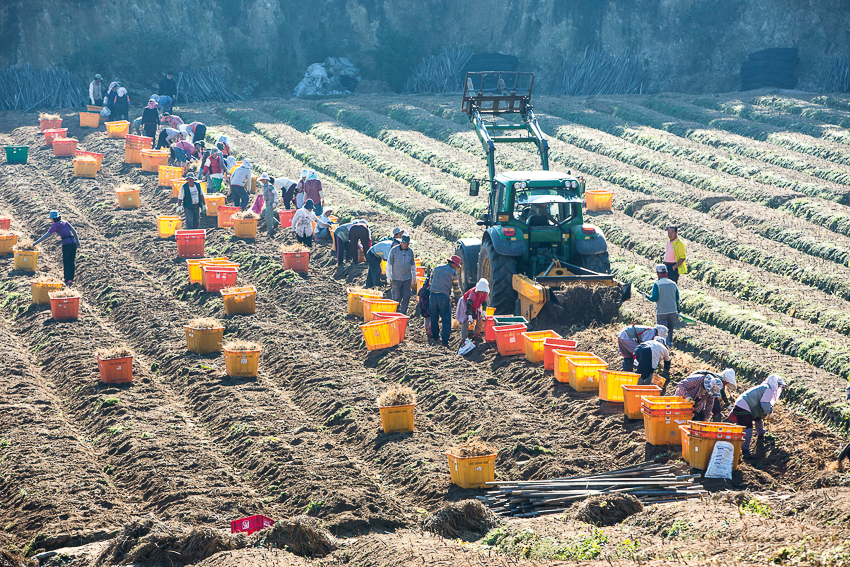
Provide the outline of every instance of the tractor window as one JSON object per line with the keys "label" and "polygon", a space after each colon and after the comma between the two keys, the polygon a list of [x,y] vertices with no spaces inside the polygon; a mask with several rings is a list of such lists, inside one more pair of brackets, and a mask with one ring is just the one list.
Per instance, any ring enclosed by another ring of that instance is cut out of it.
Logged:
{"label": "tractor window", "polygon": [[513,210],[514,218],[530,226],[556,226],[567,220],[572,219],[575,213],[572,203],[554,202],[547,200],[546,196],[556,196],[567,197],[567,193],[560,188],[531,188],[526,190],[521,189],[516,191]]}

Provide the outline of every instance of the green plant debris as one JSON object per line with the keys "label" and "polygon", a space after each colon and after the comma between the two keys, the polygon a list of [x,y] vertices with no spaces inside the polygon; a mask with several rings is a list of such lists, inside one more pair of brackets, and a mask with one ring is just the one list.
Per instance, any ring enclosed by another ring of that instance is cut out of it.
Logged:
{"label": "green plant debris", "polygon": [[510,526],[503,526],[489,531],[482,540],[483,544],[500,553],[514,558],[537,560],[586,561],[599,557],[608,543],[608,538],[600,529],[594,529],[591,536],[582,536],[561,540],[551,537],[544,537],[529,529],[520,530]]}
{"label": "green plant debris", "polygon": [[773,515],[771,508],[767,505],[753,498],[743,501],[739,506],[739,512],[742,514],[748,514],[760,516],[767,519],[771,519]]}

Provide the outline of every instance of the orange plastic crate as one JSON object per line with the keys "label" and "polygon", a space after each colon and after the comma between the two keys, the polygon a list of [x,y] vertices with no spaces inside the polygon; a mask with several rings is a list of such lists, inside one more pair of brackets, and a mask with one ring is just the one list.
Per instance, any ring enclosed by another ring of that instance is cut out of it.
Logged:
{"label": "orange plastic crate", "polygon": [[540,364],[544,362],[544,341],[547,339],[558,339],[563,338],[557,333],[550,330],[525,332],[520,335],[524,338],[525,352],[525,356],[528,361],[536,364]]}
{"label": "orange plastic crate", "polygon": [[681,397],[673,396],[643,396],[641,400],[642,412],[645,408],[646,413],[657,415],[676,415],[676,413],[681,411],[692,412],[693,406],[693,402]]}
{"label": "orange plastic crate", "polygon": [[[680,425],[679,427],[683,459],[689,463],[692,468],[706,470],[708,466],[715,444],[722,439],[700,437],[696,435],[685,425]],[[738,439],[723,440],[732,443],[734,448],[733,459],[733,470],[737,470],[740,463],[741,451],[743,442],[743,438]]]}
{"label": "orange plastic crate", "polygon": [[281,224],[281,228],[286,228],[291,227],[291,221],[296,211],[291,209],[289,210],[279,210],[279,219]]}
{"label": "orange plastic crate", "polygon": [[310,254],[309,250],[304,252],[296,252],[282,253],[282,264],[284,269],[290,269],[298,273],[304,273],[308,272],[309,266],[309,258]]}
{"label": "orange plastic crate", "polygon": [[607,190],[585,190],[585,195],[587,206],[587,210],[593,212],[598,212],[611,211],[614,192]]}
{"label": "orange plastic crate", "polygon": [[234,231],[234,235],[238,238],[247,239],[256,239],[257,235],[257,227],[258,219],[249,218],[251,219],[231,219]]}
{"label": "orange plastic crate", "polygon": [[406,330],[409,317],[403,314],[394,312],[373,312],[373,321],[387,320],[391,320],[395,322],[395,326],[398,336],[399,343],[405,341]]}
{"label": "orange plastic crate", "polygon": [[546,338],[543,345],[544,353],[544,370],[554,370],[555,366],[554,355],[554,350],[571,351],[575,351],[577,344],[576,340],[571,340],[560,338]]}
{"label": "orange plastic crate", "polygon": [[233,227],[232,216],[234,214],[241,211],[241,207],[229,206],[223,206],[219,205],[217,212],[218,221],[217,222],[219,228],[226,227]]}
{"label": "orange plastic crate", "polygon": [[363,311],[364,322],[372,322],[375,313],[380,312],[396,312],[398,306],[398,302],[386,299],[369,297],[363,296],[361,300]]}
{"label": "orange plastic crate", "polygon": [[57,128],[53,129],[44,130],[43,132],[45,140],[45,144],[48,146],[52,146],[55,139],[58,138],[65,138],[68,130],[67,128]]}
{"label": "orange plastic crate", "polygon": [[396,432],[403,433],[412,433],[414,430],[414,419],[415,403],[410,405],[394,406],[380,406],[379,410],[383,429],[385,433],[392,433]]}
{"label": "orange plastic crate", "polygon": [[13,253],[13,249],[18,240],[18,235],[13,233],[8,235],[0,235],[0,256],[9,255],[7,254]]}
{"label": "orange plastic crate", "polygon": [[205,230],[200,229],[196,230],[179,230],[175,231],[175,236],[177,241],[178,253],[178,257],[183,258],[201,258],[204,256],[205,234]]}
{"label": "orange plastic crate", "polygon": [[366,344],[367,350],[378,350],[392,347],[399,344],[398,330],[394,320],[388,319],[376,320],[360,325]]}
{"label": "orange plastic crate", "polygon": [[525,346],[522,334],[527,331],[527,325],[523,324],[495,326],[494,331],[496,339],[497,350],[501,356],[509,356],[520,355],[525,352]]}
{"label": "orange plastic crate", "polygon": [[205,201],[207,208],[206,216],[217,216],[218,211],[219,207],[224,206],[225,202],[225,195],[215,194],[206,194],[205,197]]}
{"label": "orange plastic crate", "polygon": [[101,380],[106,383],[128,383],[132,382],[133,374],[133,356],[124,357],[109,359],[101,359],[97,357]]}
{"label": "orange plastic crate", "polygon": [[0,230],[2,230],[9,231],[11,227],[11,219],[9,218],[0,218]]}
{"label": "orange plastic crate", "polygon": [[125,138],[129,133],[129,129],[130,123],[127,121],[115,121],[111,122],[105,122],[104,125],[106,126],[108,138]]}
{"label": "orange plastic crate", "polygon": [[168,166],[166,158],[166,163],[158,166],[157,170],[158,174],[158,185],[163,186],[170,187],[172,180],[181,178],[183,174],[183,167],[178,167]]}
{"label": "orange plastic crate", "polygon": [[743,439],[745,428],[741,426],[724,423],[720,423],[696,421],[689,421],[687,425],[690,432],[693,436],[723,440],[732,440]]}
{"label": "orange plastic crate", "polygon": [[692,412],[683,415],[653,416],[643,414],[645,434],[647,443],[657,446],[672,445],[681,445],[681,433],[678,427],[687,423],[693,416]]}
{"label": "orange plastic crate", "polygon": [[624,402],[622,385],[637,385],[640,375],[635,373],[605,369],[598,370],[599,382],[599,398],[604,401],[615,402]]}
{"label": "orange plastic crate", "polygon": [[52,318],[55,320],[61,320],[74,319],[78,318],[79,314],[80,297],[53,297],[55,292],[49,292]]}
{"label": "orange plastic crate", "polygon": [[53,146],[54,156],[59,157],[73,157],[75,153],[78,140],[71,138],[55,138],[53,141]]}
{"label": "orange plastic crate", "polygon": [[98,169],[97,160],[93,158],[85,156],[73,158],[74,172],[74,177],[91,178],[96,178]]}
{"label": "orange plastic crate", "polygon": [[100,114],[93,112],[79,112],[80,122],[80,127],[97,128],[99,127],[100,119]]}
{"label": "orange plastic crate", "polygon": [[225,359],[225,366],[226,374],[232,377],[256,377],[258,374],[258,367],[261,350],[235,350],[233,351],[223,348]]}
{"label": "orange plastic crate", "polygon": [[170,153],[168,150],[163,150],[143,149],[140,151],[141,157],[142,170],[147,172],[158,173],[159,166],[167,166]]}
{"label": "orange plastic crate", "polygon": [[256,313],[256,295],[257,291],[254,286],[240,287],[232,288],[225,292],[223,289],[220,293],[223,299],[226,315],[230,316],[238,314],[247,315]]}
{"label": "orange plastic crate", "polygon": [[206,274],[202,269],[207,266],[216,267],[224,267],[239,268],[241,264],[225,260],[217,260],[202,260],[199,265],[199,270],[201,274],[201,278],[200,282],[203,287],[206,287]]}
{"label": "orange plastic crate", "polygon": [[663,388],[653,385],[636,385],[632,386],[624,385],[620,387],[623,389],[624,403],[624,412],[629,419],[642,419],[641,404],[641,398],[644,396],[657,396],[661,394]]}
{"label": "orange plastic crate", "polygon": [[568,357],[578,358],[579,357],[596,357],[593,353],[581,351],[576,351],[562,350],[557,348],[553,350],[554,368],[554,374],[557,381],[564,383],[569,383],[570,377],[570,370]]}
{"label": "orange plastic crate", "polygon": [[134,190],[126,190],[116,191],[119,209],[129,209],[138,208],[140,205],[140,192],[139,188]]}

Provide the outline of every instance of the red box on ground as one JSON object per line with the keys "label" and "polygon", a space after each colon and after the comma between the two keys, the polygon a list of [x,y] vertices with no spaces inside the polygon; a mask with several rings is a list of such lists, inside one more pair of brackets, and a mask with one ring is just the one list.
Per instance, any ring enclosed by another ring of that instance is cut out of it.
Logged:
{"label": "red box on ground", "polygon": [[257,515],[253,516],[231,521],[231,533],[244,533],[249,535],[257,531],[273,526],[276,522],[272,519],[262,515]]}
{"label": "red box on ground", "polygon": [[205,229],[199,229],[195,230],[179,230],[175,231],[175,237],[177,241],[178,251],[178,257],[183,258],[201,258],[204,256],[205,234]]}

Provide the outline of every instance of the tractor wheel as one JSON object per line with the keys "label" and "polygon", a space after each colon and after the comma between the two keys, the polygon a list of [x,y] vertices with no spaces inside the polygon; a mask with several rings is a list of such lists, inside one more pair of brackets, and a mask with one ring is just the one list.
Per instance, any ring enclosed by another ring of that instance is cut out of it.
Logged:
{"label": "tractor wheel", "polygon": [[603,253],[592,255],[585,255],[581,256],[581,262],[583,267],[591,271],[603,274],[610,274],[610,263],[608,251],[607,251]]}
{"label": "tractor wheel", "polygon": [[488,299],[489,306],[495,308],[495,313],[499,315],[510,315],[514,313],[515,306],[517,299],[517,293],[513,288],[512,279],[517,270],[517,261],[515,257],[501,255],[497,254],[491,241],[487,240],[482,244],[479,256],[478,271],[479,278],[484,278],[490,283],[490,291]]}

